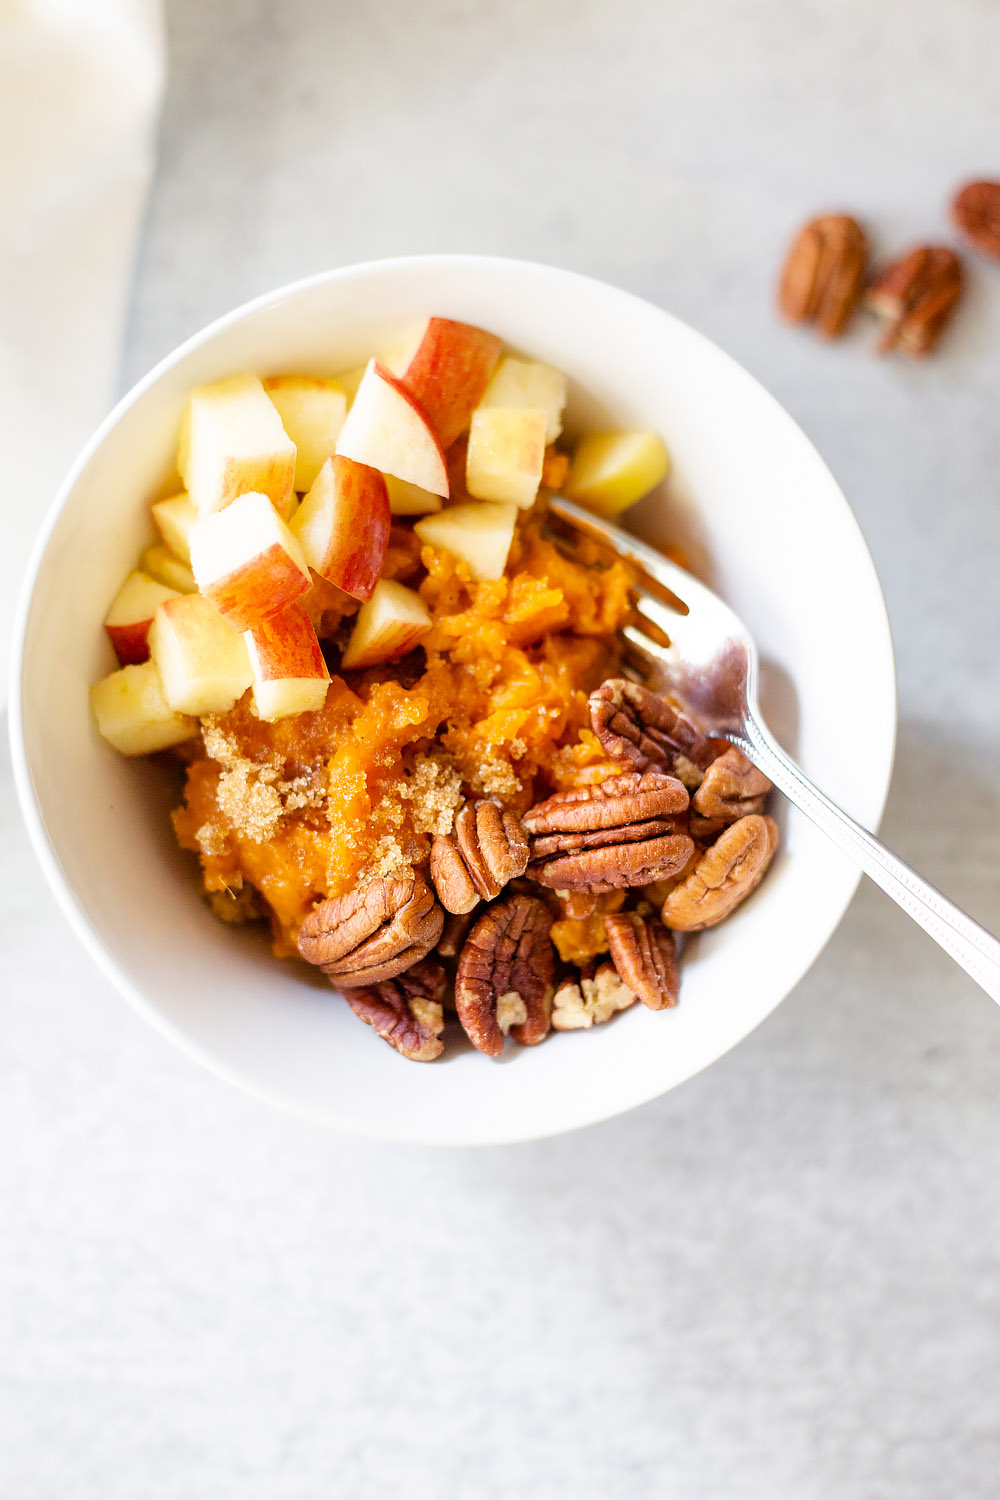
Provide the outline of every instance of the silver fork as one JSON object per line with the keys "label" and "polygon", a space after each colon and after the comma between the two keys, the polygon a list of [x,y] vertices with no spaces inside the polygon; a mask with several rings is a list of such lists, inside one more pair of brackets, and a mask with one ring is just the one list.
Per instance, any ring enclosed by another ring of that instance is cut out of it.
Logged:
{"label": "silver fork", "polygon": [[775,740],[763,722],[758,700],[759,658],[756,645],[741,620],[713,591],[649,546],[566,499],[553,496],[549,508],[558,517],[636,565],[640,575],[636,607],[642,623],[626,625],[623,633],[646,667],[655,663],[660,690],[674,693],[696,713],[705,731],[738,747],[800,811],[814,823],[942,947],[994,1000],[1000,1002],[1000,941],[930,885],[815,786]]}

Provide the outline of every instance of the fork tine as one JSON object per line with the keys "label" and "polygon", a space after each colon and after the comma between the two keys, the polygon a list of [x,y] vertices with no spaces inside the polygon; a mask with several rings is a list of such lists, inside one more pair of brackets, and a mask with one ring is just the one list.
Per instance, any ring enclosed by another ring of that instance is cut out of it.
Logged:
{"label": "fork tine", "polygon": [[657,584],[689,609],[695,604],[712,598],[711,592],[690,573],[665,557],[654,548],[561,496],[552,496],[548,504],[552,513],[600,543],[636,564]]}

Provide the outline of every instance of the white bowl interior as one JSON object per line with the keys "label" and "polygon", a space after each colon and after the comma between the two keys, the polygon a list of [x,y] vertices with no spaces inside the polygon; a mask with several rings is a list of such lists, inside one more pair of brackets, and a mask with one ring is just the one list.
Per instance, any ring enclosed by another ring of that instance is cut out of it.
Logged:
{"label": "white bowl interior", "polygon": [[684,963],[681,1004],[666,1014],[635,1009],[594,1032],[562,1035],[493,1063],[462,1048],[432,1067],[412,1065],[381,1043],[306,968],[273,960],[261,936],[222,929],[199,896],[192,860],[175,849],[167,818],[171,789],[151,763],[124,761],[99,740],[88,713],[87,686],[114,665],[100,625],[107,603],[149,532],[147,505],[171,465],[179,413],[189,387],[243,368],[337,373],[393,339],[400,325],[431,312],[476,322],[571,376],[570,425],[642,426],[663,432],[676,464],[672,482],[634,511],[633,528],[648,537],[685,540],[711,580],[755,631],[767,666],[773,726],[807,771],[865,825],[878,823],[888,785],[896,727],[892,650],[882,596],[864,540],[836,483],[801,431],[755,380],[708,341],[669,315],[614,288],[556,269],[480,257],[425,257],[356,267],[311,280],[242,309],[185,345],[142,382],[107,420],[67,481],[36,557],[15,663],[12,727],[21,794],[39,853],[66,910],[98,960],[148,1017],[211,1067],[286,1108],[351,1131],[412,1141],[479,1143],[532,1138],[601,1119],[661,1094],[723,1054],[776,1006],[825,945],[856,886],[856,871],[794,811],[783,817],[783,848],[764,886],[730,921],[692,943]]}

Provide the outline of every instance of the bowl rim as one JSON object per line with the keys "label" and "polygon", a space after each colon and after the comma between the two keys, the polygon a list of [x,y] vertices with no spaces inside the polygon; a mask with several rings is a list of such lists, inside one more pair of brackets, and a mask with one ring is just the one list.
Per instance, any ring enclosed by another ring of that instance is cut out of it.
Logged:
{"label": "bowl rim", "polygon": [[[8,734],[16,793],[33,850],[61,910],[88,955],[122,995],[155,1029],[217,1077],[284,1112],[351,1136],[417,1145],[471,1146],[519,1143],[559,1135],[613,1118],[654,1101],[672,1088],[643,1095],[623,1110],[613,1106],[561,1124],[544,1132],[512,1130],[501,1138],[459,1141],[431,1133],[410,1135],[405,1141],[397,1133],[330,1118],[248,1075],[193,1038],[146,997],[87,918],[60,861],[36,797],[24,729],[24,683],[22,671],[35,584],[53,532],[81,475],[125,414],[177,364],[237,323],[327,283],[395,269],[437,266],[503,268],[528,271],[614,293],[646,311],[671,320],[756,387],[757,394],[794,427],[832,483],[872,573],[891,701],[886,703],[888,739],[884,778],[871,827],[877,833],[891,786],[898,735],[898,697],[894,644],[882,582],[862,528],[833,472],[808,435],[777,398],[742,363],[698,329],[654,302],[602,278],[526,258],[455,252],[430,253],[381,257],[324,270],[283,284],[242,303],[200,328],[163,356],[120,397],[78,453],[50,503],[28,560],[16,607],[9,662]],[[773,1014],[819,958],[839,926],[862,878],[860,869],[845,885],[841,899],[830,908],[828,931],[820,945],[800,966],[764,1017],[733,1038],[726,1047],[673,1086],[678,1088],[727,1054]]]}

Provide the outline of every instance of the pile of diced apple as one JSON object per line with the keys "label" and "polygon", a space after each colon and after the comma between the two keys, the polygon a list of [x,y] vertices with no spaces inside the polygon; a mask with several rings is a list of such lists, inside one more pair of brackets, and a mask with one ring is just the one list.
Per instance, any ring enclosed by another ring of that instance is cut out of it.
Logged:
{"label": "pile of diced apple", "polygon": [[[504,355],[498,337],[467,324],[432,316],[390,351],[335,379],[311,375],[237,375],[194,389],[183,417],[176,465],[185,489],[150,507],[159,540],[147,548],[111,604],[104,624],[122,666],[91,689],[92,705],[101,733],[124,754],[148,753],[191,738],[201,715],[225,712],[250,688],[256,714],[269,721],[322,707],[330,675],[306,605],[318,578],[361,604],[340,663],[345,671],[387,663],[413,649],[431,628],[430,616],[416,591],[381,576],[392,518],[416,518],[413,528],[423,543],[452,553],[477,581],[498,579],[504,572],[519,510],[531,508],[539,491],[547,449],[561,435],[566,377],[548,365]],[[577,446],[565,492],[612,516],[660,481],[668,466],[663,444],[651,433],[590,434]],[[450,502],[449,470],[464,493]]]}

